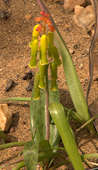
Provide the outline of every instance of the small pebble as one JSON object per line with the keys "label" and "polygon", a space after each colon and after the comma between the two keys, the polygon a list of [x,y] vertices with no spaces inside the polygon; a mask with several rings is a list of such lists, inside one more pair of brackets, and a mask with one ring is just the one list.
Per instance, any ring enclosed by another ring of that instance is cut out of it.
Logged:
{"label": "small pebble", "polygon": [[69,49],[70,54],[75,54],[75,51],[73,49]]}
{"label": "small pebble", "polygon": [[72,47],[75,49],[78,49],[80,46],[80,44],[76,44]]}
{"label": "small pebble", "polygon": [[72,31],[72,27],[68,27],[64,30],[67,32],[71,32]]}
{"label": "small pebble", "polygon": [[2,0],[8,5],[9,4],[9,0]]}
{"label": "small pebble", "polygon": [[0,19],[8,20],[6,19],[8,19],[10,15],[8,11],[6,11],[0,10]]}
{"label": "small pebble", "polygon": [[11,79],[7,81],[5,91],[7,92],[11,90],[11,89],[17,85],[17,83],[16,83]]}
{"label": "small pebble", "polygon": [[94,79],[94,81],[98,81],[98,77]]}
{"label": "small pebble", "polygon": [[28,87],[25,89],[28,91],[32,91],[33,86],[34,82],[33,80],[30,80]]}
{"label": "small pebble", "polygon": [[26,73],[25,74],[23,78],[23,80],[28,80],[32,79],[33,75],[34,76],[32,71],[30,71]]}
{"label": "small pebble", "polygon": [[82,62],[79,66],[79,69],[83,69],[83,65]]}
{"label": "small pebble", "polygon": [[16,132],[15,131],[15,127],[11,127],[10,129],[10,133]]}
{"label": "small pebble", "polygon": [[54,3],[61,5],[64,5],[64,2],[59,0]]}

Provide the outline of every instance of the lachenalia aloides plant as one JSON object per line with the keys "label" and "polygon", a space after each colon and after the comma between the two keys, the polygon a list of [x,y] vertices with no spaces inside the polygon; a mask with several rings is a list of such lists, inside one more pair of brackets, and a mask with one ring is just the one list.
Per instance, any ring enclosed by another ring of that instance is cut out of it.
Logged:
{"label": "lachenalia aloides plant", "polygon": [[[34,80],[33,99],[34,100],[39,100],[40,96],[40,91],[41,89],[46,90],[46,95],[48,92],[48,71],[49,69],[51,74],[50,83],[50,88],[52,91],[56,91],[57,89],[57,71],[58,67],[61,63],[61,60],[60,60],[58,51],[55,45],[54,44],[54,28],[49,18],[49,17],[50,16],[43,11],[39,14],[41,14],[41,17],[38,17],[34,19],[40,24],[35,25],[33,29],[32,36],[32,40],[29,45],[31,49],[31,57],[29,65],[30,68],[32,69],[36,68],[37,71],[36,72]],[[46,125],[46,139],[49,139],[49,119],[48,106],[48,102],[49,98],[47,98],[46,106],[47,112]]]}

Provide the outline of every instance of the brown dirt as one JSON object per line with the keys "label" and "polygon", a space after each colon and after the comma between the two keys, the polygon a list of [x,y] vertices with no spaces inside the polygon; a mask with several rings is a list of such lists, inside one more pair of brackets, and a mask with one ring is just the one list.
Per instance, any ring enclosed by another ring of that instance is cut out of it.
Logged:
{"label": "brown dirt", "polygon": [[[0,98],[5,97],[14,97],[16,96],[27,97],[31,96],[31,92],[26,92],[26,88],[30,82],[22,79],[25,73],[29,71],[28,65],[30,58],[30,50],[28,45],[31,40],[32,30],[34,23],[34,17],[39,15],[40,10],[35,2],[32,0],[27,1],[23,0],[18,1],[14,0],[9,1],[9,5],[5,4],[3,0],[0,0],[0,10],[7,10],[10,14],[8,20],[0,19]],[[87,89],[88,81],[88,65],[89,49],[91,37],[85,32],[79,28],[75,25],[72,19],[73,15],[73,12],[68,13],[63,9],[63,5],[56,2],[60,1],[48,1],[47,5],[50,10],[53,17],[66,43],[69,50],[72,54],[72,58],[78,74],[85,94]],[[22,105],[9,105],[9,108],[13,115],[13,122],[8,134],[10,142],[15,141],[27,141],[31,139],[30,128],[30,116],[29,107],[25,107]],[[78,143],[80,149],[85,153],[92,153],[98,151],[98,139],[95,137],[91,137],[87,131],[83,130],[76,136]],[[62,103],[68,107],[72,107],[72,101],[71,101],[63,71],[62,66],[60,66],[58,80],[59,78],[59,85],[61,100]],[[21,148],[16,147],[4,150],[0,152],[1,156],[0,157],[0,165],[3,166],[14,162],[23,158],[19,157],[14,158],[17,153],[23,149]],[[98,98],[98,81],[94,81],[92,87],[91,92],[89,98],[89,105]],[[5,92],[6,82],[10,79],[14,80],[17,84],[13,89],[8,92]],[[9,165],[8,167],[4,167],[3,170],[11,170],[14,165]],[[73,169],[68,167],[63,167],[58,169],[65,169]],[[90,167],[94,167],[94,165],[89,164]],[[96,75],[93,76],[96,78]]]}

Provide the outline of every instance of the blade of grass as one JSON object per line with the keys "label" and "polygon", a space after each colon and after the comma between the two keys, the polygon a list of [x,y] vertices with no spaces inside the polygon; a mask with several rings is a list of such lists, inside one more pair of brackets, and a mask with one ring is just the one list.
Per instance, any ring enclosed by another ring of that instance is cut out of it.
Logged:
{"label": "blade of grass", "polygon": [[25,102],[30,102],[31,101],[31,97],[10,97],[8,98],[0,98],[0,103],[14,102],[18,101]]}
{"label": "blade of grass", "polygon": [[11,169],[13,170],[19,170],[24,167],[25,167],[25,165],[24,161],[22,161],[18,163],[16,168]]}
{"label": "blade of grass", "polygon": [[23,146],[26,145],[24,144],[28,142],[10,142],[12,143],[2,144],[0,146],[0,150],[1,150],[13,147],[18,146]]}
{"label": "blade of grass", "polygon": [[90,159],[94,158],[98,159],[98,153],[88,153],[90,154],[86,154],[82,155],[83,159]]}
{"label": "blade of grass", "polygon": [[94,116],[86,122],[80,127],[77,129],[76,128],[76,132],[78,132],[84,128],[93,121],[97,118],[98,118],[98,114]]}

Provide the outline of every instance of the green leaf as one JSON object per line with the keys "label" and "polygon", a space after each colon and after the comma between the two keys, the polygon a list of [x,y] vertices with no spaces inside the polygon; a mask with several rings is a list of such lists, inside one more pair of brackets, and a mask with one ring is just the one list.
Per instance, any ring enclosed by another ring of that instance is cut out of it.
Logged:
{"label": "green leaf", "polygon": [[44,163],[48,161],[52,158],[54,153],[53,152],[49,143],[49,141],[45,140],[44,140],[40,142],[39,147],[39,161],[43,161]]}
{"label": "green leaf", "polygon": [[64,145],[65,149],[66,150],[71,162],[72,162],[73,166],[75,170],[84,170],[84,168],[82,164],[82,161],[80,155],[78,151],[77,144],[76,146],[74,135],[68,121],[66,116],[65,115],[64,109],[62,105],[59,103],[54,103],[50,105],[49,108],[50,113],[54,122],[55,123],[61,137]]}
{"label": "green leaf", "polygon": [[27,143],[24,145],[24,158],[25,164],[28,170],[36,170],[37,165],[38,161],[38,154],[39,146],[39,142],[34,143],[31,141]]}
{"label": "green leaf", "polygon": [[45,164],[46,162],[50,162],[49,161],[53,156],[54,154],[48,141],[47,140],[43,140],[40,142],[34,141],[34,142],[32,141],[31,143],[31,141],[25,144],[24,149],[24,156],[25,164],[28,170],[36,170],[36,167],[39,161],[40,163],[41,161]]}
{"label": "green leaf", "polygon": [[60,136],[57,129],[56,125],[52,124],[50,126],[50,137],[49,142],[51,146],[58,146],[58,145],[60,141]]}
{"label": "green leaf", "polygon": [[[57,146],[59,144],[60,140],[60,136],[56,127],[54,124],[51,124],[50,127],[50,140],[49,141],[51,146]],[[51,104],[55,102],[55,103],[59,103],[59,93],[58,89],[55,91],[51,91],[53,90],[49,89],[49,104]]]}
{"label": "green leaf", "polygon": [[31,127],[32,137],[33,137],[37,130],[38,132],[39,130],[39,139],[40,141],[45,139],[45,94],[43,90],[41,90],[41,92],[40,99],[38,100],[32,100],[30,106],[30,111],[31,123]]}
{"label": "green leaf", "polygon": [[83,90],[82,88],[78,77],[74,66],[72,62],[72,59],[67,48],[66,47],[64,43],[58,34],[57,33],[55,34],[56,44],[61,54],[62,58],[64,71],[66,79],[69,89],[72,99],[73,102],[77,112],[79,115],[81,121],[87,121],[90,117],[89,113],[88,112],[88,107],[86,103],[86,101],[84,97]]}

